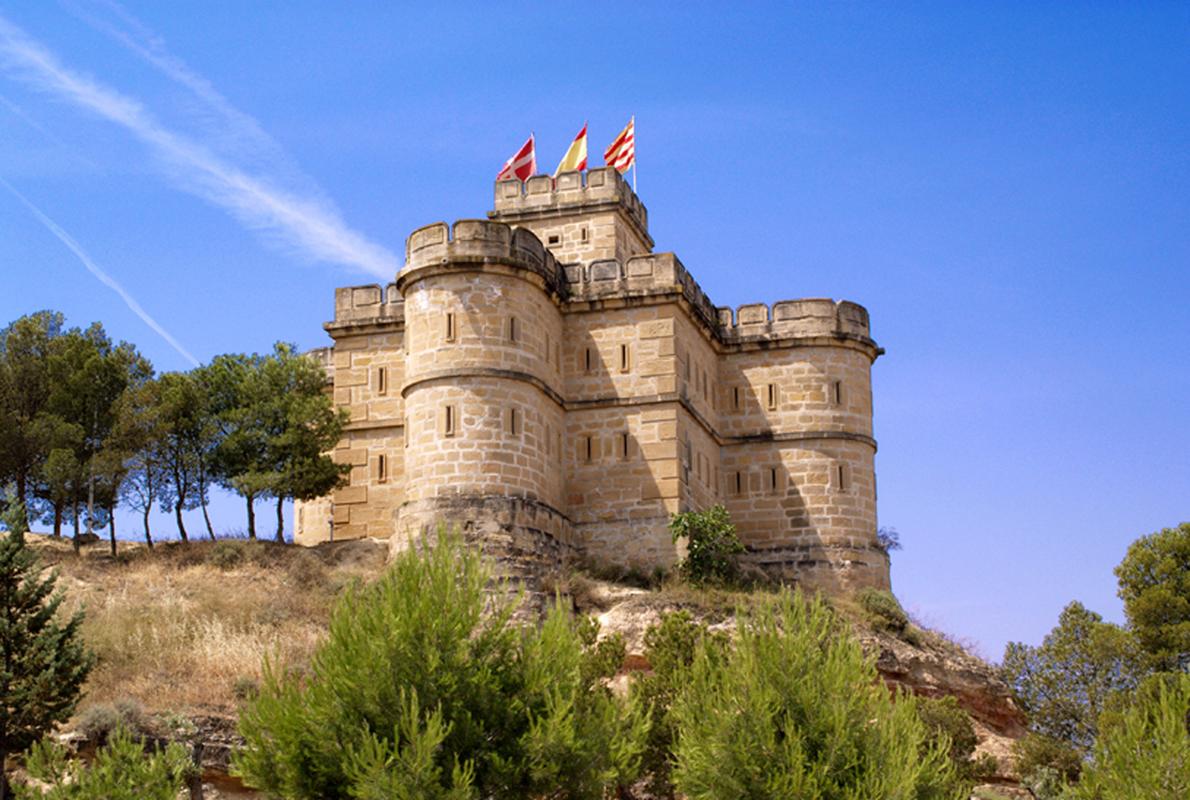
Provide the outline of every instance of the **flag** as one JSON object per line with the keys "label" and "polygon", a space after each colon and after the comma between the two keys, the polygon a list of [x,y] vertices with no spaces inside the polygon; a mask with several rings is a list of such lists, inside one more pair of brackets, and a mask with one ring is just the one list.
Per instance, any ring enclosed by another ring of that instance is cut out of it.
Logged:
{"label": "flag", "polygon": [[535,146],[534,136],[532,133],[523,146],[511,157],[507,160],[495,179],[499,181],[515,178],[524,181],[536,173]]}
{"label": "flag", "polygon": [[623,174],[630,168],[634,166],[635,159],[634,144],[634,116],[604,153],[605,165],[614,167],[619,173]]}
{"label": "flag", "polygon": [[555,177],[564,171],[585,170],[587,166],[587,122],[584,125],[579,133],[575,138],[556,169],[554,175]]}

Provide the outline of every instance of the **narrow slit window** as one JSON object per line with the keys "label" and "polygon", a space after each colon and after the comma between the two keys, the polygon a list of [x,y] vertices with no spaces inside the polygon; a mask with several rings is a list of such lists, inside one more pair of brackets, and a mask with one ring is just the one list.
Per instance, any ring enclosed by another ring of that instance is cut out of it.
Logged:
{"label": "narrow slit window", "polygon": [[733,410],[740,410],[741,406],[741,390],[739,386],[735,386],[733,389]]}
{"label": "narrow slit window", "polygon": [[771,410],[776,409],[777,405],[777,388],[776,384],[771,383],[767,385],[767,407]]}
{"label": "narrow slit window", "polygon": [[521,427],[520,413],[518,408],[509,408],[507,416],[507,432],[511,435],[519,435]]}
{"label": "narrow slit window", "polygon": [[620,371],[625,372],[629,371],[630,365],[630,352],[628,344],[620,344]]}
{"label": "narrow slit window", "polygon": [[627,460],[629,456],[629,434],[626,432],[622,432],[619,436],[619,455],[622,460]]}
{"label": "narrow slit window", "polygon": [[735,471],[733,474],[733,491],[735,495],[741,495],[743,492],[743,477],[741,471]]}
{"label": "narrow slit window", "polygon": [[383,483],[387,482],[388,476],[388,471],[387,458],[385,454],[379,454],[377,457],[377,479],[379,483]]}
{"label": "narrow slit window", "polygon": [[836,466],[836,475],[837,487],[839,491],[847,491],[848,488],[847,481],[846,465],[840,464]]}
{"label": "narrow slit window", "polygon": [[455,314],[452,312],[446,313],[445,328],[445,339],[452,342],[456,340],[457,335]]}
{"label": "narrow slit window", "polygon": [[509,342],[518,342],[518,321],[516,317],[510,317],[508,321],[507,336]]}
{"label": "narrow slit window", "polygon": [[587,462],[591,462],[593,458],[593,439],[590,435],[583,437],[583,444],[584,460]]}
{"label": "narrow slit window", "polygon": [[842,381],[837,380],[832,383],[832,401],[835,406],[841,406],[843,394]]}
{"label": "narrow slit window", "polygon": [[588,228],[584,227],[580,229],[580,240],[585,243],[588,239]]}
{"label": "narrow slit window", "polygon": [[776,494],[778,490],[778,473],[776,467],[769,468],[769,474],[768,489],[771,494]]}
{"label": "narrow slit window", "polygon": [[387,392],[387,367],[379,367],[376,371],[376,390],[378,395],[385,395]]}
{"label": "narrow slit window", "polygon": [[443,410],[443,432],[445,436],[451,437],[455,435],[457,424],[457,412],[455,406],[451,405],[446,405]]}
{"label": "narrow slit window", "polygon": [[584,349],[584,371],[587,373],[591,373],[592,369],[593,359],[592,349],[589,347]]}

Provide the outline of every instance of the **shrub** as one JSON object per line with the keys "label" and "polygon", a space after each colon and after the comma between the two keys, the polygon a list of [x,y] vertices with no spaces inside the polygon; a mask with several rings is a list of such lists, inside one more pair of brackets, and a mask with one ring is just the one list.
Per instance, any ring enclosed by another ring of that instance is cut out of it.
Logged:
{"label": "shrub", "polygon": [[891,592],[872,588],[866,588],[859,593],[857,598],[869,621],[874,628],[896,634],[902,634],[909,624],[909,619],[899,602]]}
{"label": "shrub", "polygon": [[609,690],[606,683],[622,662],[625,650],[619,637],[596,643],[597,624],[575,619],[557,604],[538,628],[520,630],[509,623],[514,607],[501,586],[489,595],[485,590],[491,575],[476,553],[463,549],[456,537],[439,533],[436,544],[400,554],[376,584],[347,591],[336,606],[327,640],[316,653],[307,676],[288,676],[266,662],[260,693],[241,712],[240,729],[246,742],[233,767],[251,785],[285,798],[475,797],[512,798],[547,795],[554,798],[596,798],[637,775],[646,730],[643,716]]}
{"label": "shrub", "polygon": [[986,753],[978,757],[974,756],[978,740],[971,717],[952,695],[940,698],[919,698],[917,704],[918,715],[931,733],[930,740],[946,747],[957,772],[963,779],[973,782],[993,774],[998,766],[994,757]]}
{"label": "shrub", "polygon": [[735,557],[746,550],[739,539],[726,509],[720,504],[701,512],[687,512],[676,514],[670,519],[669,526],[674,542],[680,539],[687,539],[687,555],[677,567],[683,577],[692,583],[699,584],[707,582],[723,584],[730,583],[738,576],[739,570]]}
{"label": "shrub", "polygon": [[122,729],[133,735],[142,735],[149,729],[149,722],[143,707],[138,701],[130,698],[121,698],[112,704],[97,704],[88,707],[81,712],[75,728],[91,741],[100,742],[105,741],[114,730]]}
{"label": "shrub", "polygon": [[17,800],[175,800],[192,772],[193,766],[184,747],[172,743],[163,750],[148,754],[125,728],[117,726],[112,732],[106,745],[98,749],[91,765],[86,768],[80,761],[69,758],[64,747],[47,739],[34,745],[26,760],[26,769],[30,776],[45,786],[15,786]]}
{"label": "shrub", "polygon": [[918,800],[957,800],[964,795],[945,748],[929,741],[930,733],[918,716],[914,698],[903,694],[894,699],[878,677],[874,664],[839,624],[821,599],[808,600],[785,591],[743,613],[736,646],[723,655],[700,643],[686,682],[672,705],[677,732],[674,778],[677,790],[693,800],[732,797],[767,798],[813,797],[914,798]]}
{"label": "shrub", "polygon": [[222,540],[213,544],[205,558],[205,562],[221,570],[229,570],[241,566],[247,559],[246,549],[247,543],[242,541],[230,540]]}
{"label": "shrub", "polygon": [[1190,796],[1190,673],[1155,677],[1134,694],[1134,702],[1115,718],[1104,719],[1092,756],[1072,794],[1074,800],[1130,800],[1135,797],[1150,800],[1182,800]]}
{"label": "shrub", "polygon": [[648,776],[651,794],[660,798],[674,797],[672,781],[672,751],[676,736],[675,724],[671,711],[674,700],[682,686],[686,683],[698,646],[704,643],[721,655],[727,650],[728,638],[720,633],[712,634],[704,623],[696,622],[686,610],[664,615],[660,622],[647,630],[644,638],[646,659],[652,671],[638,676],[631,687],[632,699],[647,715],[649,730],[643,765]]}
{"label": "shrub", "polygon": [[1013,744],[1016,768],[1023,784],[1029,788],[1042,800],[1059,797],[1067,785],[1078,780],[1083,761],[1080,752],[1070,743],[1037,733],[1030,733]]}

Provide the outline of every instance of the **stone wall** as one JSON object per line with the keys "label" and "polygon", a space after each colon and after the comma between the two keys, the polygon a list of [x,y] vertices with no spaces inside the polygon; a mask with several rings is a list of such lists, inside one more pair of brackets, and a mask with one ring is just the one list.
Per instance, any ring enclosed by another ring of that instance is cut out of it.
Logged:
{"label": "stone wall", "polygon": [[671,514],[724,502],[736,521],[750,560],[777,576],[833,590],[888,585],[888,556],[877,547],[870,367],[881,351],[870,338],[868,312],[854,303],[813,299],[717,308],[673,253],[652,254],[645,208],[613,169],[498,183],[493,218],[420,227],[407,239],[406,265],[393,285],[340,288],[331,324],[334,399],[353,419],[334,457],[352,465],[351,483],[326,502],[301,505],[298,540],[319,541],[333,512],[335,536],[392,535],[400,547],[445,523],[460,525],[473,540],[490,541],[506,564],[528,566],[574,556],[644,568],[669,567],[682,555],[666,529]]}

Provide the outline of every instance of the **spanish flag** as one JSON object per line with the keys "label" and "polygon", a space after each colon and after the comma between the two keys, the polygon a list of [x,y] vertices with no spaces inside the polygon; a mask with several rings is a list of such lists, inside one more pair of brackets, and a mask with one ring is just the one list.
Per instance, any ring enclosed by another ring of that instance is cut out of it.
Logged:
{"label": "spanish flag", "polygon": [[581,171],[587,169],[587,123],[585,122],[581,130],[575,138],[556,169],[554,174],[555,178],[561,173],[567,171]]}

